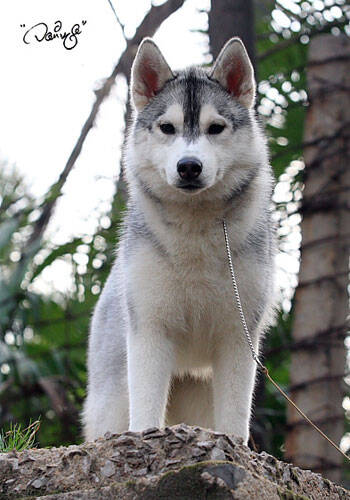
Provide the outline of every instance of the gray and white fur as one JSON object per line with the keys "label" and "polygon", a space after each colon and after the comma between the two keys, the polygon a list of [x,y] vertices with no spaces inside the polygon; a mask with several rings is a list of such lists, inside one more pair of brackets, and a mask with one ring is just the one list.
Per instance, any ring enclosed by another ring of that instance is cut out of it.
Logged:
{"label": "gray and white fur", "polygon": [[275,236],[270,213],[272,179],[265,139],[254,113],[255,85],[252,66],[242,42],[234,37],[223,48],[210,72],[195,66],[173,73],[153,40],[147,38],[141,43],[132,68],[131,92],[134,114],[124,154],[124,167],[129,189],[129,200],[115,262],[94,312],[89,342],[88,367],[88,393],[83,414],[85,439],[93,440],[108,432],[137,431],[181,422],[207,427],[241,437],[247,443],[256,370],[235,305],[225,249],[222,220],[225,216],[242,304],[255,349],[259,350],[259,340],[272,321],[275,300],[274,287]]}

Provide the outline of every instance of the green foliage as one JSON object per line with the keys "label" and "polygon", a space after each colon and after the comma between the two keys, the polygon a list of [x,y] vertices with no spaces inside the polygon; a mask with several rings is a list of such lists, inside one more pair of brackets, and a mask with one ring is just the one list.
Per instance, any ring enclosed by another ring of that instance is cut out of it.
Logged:
{"label": "green foliage", "polygon": [[40,421],[38,420],[29,425],[27,428],[23,428],[21,424],[15,424],[11,423],[9,431],[0,431],[0,453],[4,453],[9,452],[14,450],[18,451],[22,451],[26,449],[32,448],[34,446],[36,434],[40,427]]}
{"label": "green foliage", "polygon": [[[67,444],[80,441],[80,410],[85,393],[86,381],[85,359],[88,330],[91,313],[113,261],[113,253],[123,205],[119,195],[115,196],[110,213],[100,215],[111,220],[108,230],[100,224],[93,235],[75,238],[61,245],[53,245],[48,241],[32,237],[35,226],[39,214],[52,199],[52,188],[44,199],[49,201],[36,204],[29,194],[23,181],[15,170],[4,165],[0,179],[0,390],[0,428],[12,421],[19,422],[12,429],[14,433],[8,435],[20,436],[25,422],[42,416],[42,425],[37,433],[40,446]],[[72,280],[69,292],[59,294],[54,290],[49,294],[41,292],[37,284],[45,270],[60,259],[72,268]],[[74,257],[83,254],[87,256],[87,263],[82,273]]]}

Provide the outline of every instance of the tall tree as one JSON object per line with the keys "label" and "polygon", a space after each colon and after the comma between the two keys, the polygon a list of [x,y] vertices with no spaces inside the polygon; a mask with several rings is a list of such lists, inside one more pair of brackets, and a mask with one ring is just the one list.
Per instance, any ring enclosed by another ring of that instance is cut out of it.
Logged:
{"label": "tall tree", "polygon": [[255,67],[255,42],[254,15],[253,0],[221,0],[214,0],[211,4],[211,8],[208,15],[209,19],[209,34],[210,50],[213,57],[215,59],[223,46],[229,38],[236,36],[240,37],[245,45],[254,67]]}
{"label": "tall tree", "polygon": [[[233,36],[238,36],[243,42],[247,50],[254,67],[255,74],[257,70],[256,65],[255,28],[254,23],[254,4],[253,0],[237,0],[233,2],[232,0],[215,0],[211,2],[211,8],[208,14],[208,28],[210,51],[214,61],[224,44]],[[255,416],[251,423],[251,444],[261,449],[266,449],[266,444],[263,435],[263,426],[257,425]],[[264,391],[265,381],[263,377],[259,377],[257,387],[255,391],[255,405],[261,404],[264,396]]]}
{"label": "tall tree", "polygon": [[[344,416],[342,408],[345,355],[344,339],[346,332],[345,322],[349,311],[347,291],[348,286],[350,221],[349,214],[350,162],[350,40],[345,36],[320,35],[311,41],[309,50],[308,79],[310,106],[307,113],[305,128],[305,186],[301,211],[303,218],[301,226],[302,232],[301,263],[299,283],[295,297],[294,323],[292,333],[294,344],[290,369],[291,394],[296,403],[338,444],[344,432]],[[286,456],[295,464],[321,472],[330,479],[340,481],[342,457],[320,436],[301,420],[293,408],[289,408],[288,415],[289,431],[286,444]]]}

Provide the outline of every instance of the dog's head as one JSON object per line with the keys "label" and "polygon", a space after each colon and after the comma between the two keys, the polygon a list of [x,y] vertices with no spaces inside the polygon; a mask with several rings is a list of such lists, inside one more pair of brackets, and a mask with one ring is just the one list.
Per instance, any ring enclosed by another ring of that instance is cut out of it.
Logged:
{"label": "dog's head", "polygon": [[[225,185],[225,176],[230,176],[228,183],[232,189],[232,179],[239,180],[247,174],[241,171],[256,165],[259,145],[256,140],[256,126],[252,110],[255,100],[255,86],[253,68],[243,44],[238,38],[233,38],[226,43],[210,72],[196,67],[173,73],[158,48],[152,40],[147,38],[140,45],[132,68],[131,83],[131,99],[134,109],[134,127],[129,141],[132,145],[127,156],[132,156],[133,174],[145,189],[164,192],[165,187],[168,196],[194,196],[216,185],[221,181]],[[260,145],[263,150],[264,145],[260,138]]]}

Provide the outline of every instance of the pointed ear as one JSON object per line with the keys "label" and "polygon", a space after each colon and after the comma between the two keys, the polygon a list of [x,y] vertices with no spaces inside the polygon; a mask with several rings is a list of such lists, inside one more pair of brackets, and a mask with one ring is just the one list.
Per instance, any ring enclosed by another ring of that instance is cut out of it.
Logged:
{"label": "pointed ear", "polygon": [[158,91],[163,87],[166,81],[174,77],[171,70],[157,46],[150,38],[145,38],[140,45],[133,64],[131,72],[131,96],[135,108],[140,111],[145,107],[151,98],[155,96]]}
{"label": "pointed ear", "polygon": [[210,77],[216,80],[245,107],[249,108],[253,107],[255,100],[255,90],[254,71],[248,55],[244,46],[239,38],[232,38],[225,44],[216,60],[213,68]]}

